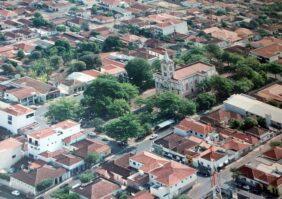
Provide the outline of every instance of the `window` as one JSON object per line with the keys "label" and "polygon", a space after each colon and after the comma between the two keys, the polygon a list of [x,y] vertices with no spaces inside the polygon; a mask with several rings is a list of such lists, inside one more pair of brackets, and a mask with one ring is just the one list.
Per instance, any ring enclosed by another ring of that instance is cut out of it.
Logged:
{"label": "window", "polygon": [[38,145],[38,141],[36,139],[35,144],[37,147]]}
{"label": "window", "polygon": [[26,118],[29,118],[34,116],[34,113],[33,113],[26,115]]}
{"label": "window", "polygon": [[10,115],[8,115],[8,124],[12,125],[12,116]]}
{"label": "window", "polygon": [[12,158],[14,159],[16,156],[17,155],[13,155]]}
{"label": "window", "polygon": [[29,143],[32,143],[32,138],[29,138]]}

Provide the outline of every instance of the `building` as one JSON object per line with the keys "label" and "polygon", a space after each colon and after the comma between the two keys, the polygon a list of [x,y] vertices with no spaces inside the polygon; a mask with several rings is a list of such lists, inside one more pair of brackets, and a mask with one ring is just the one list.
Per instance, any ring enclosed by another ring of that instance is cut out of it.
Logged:
{"label": "building", "polygon": [[194,166],[196,166],[199,168],[207,168],[210,172],[218,169],[223,167],[224,165],[228,164],[229,161],[228,156],[226,153],[219,152],[212,150],[207,150],[207,153],[205,153],[200,157],[196,160],[194,160]]}
{"label": "building", "polygon": [[17,140],[13,138],[9,138],[0,142],[0,155],[1,159],[0,164],[0,170],[3,169],[7,170],[16,163],[23,157],[23,150],[22,152],[23,143],[22,143]]}
{"label": "building", "polygon": [[276,83],[272,85],[261,90],[256,93],[256,96],[261,100],[266,102],[273,103],[279,105],[281,105],[282,103],[282,84],[280,84]]}
{"label": "building", "polygon": [[80,124],[71,120],[68,120],[61,122],[46,128],[39,130],[37,130],[27,135],[28,143],[28,153],[31,157],[38,158],[38,154],[40,154],[46,151],[51,152],[53,152],[60,149],[64,146],[64,139],[69,137],[80,132],[81,131],[80,126]]}
{"label": "building", "polygon": [[146,173],[149,175],[150,193],[153,195],[163,199],[171,199],[176,196],[182,193],[193,186],[197,178],[196,174],[196,170],[192,168],[177,162],[165,159],[149,152],[144,151],[137,154],[129,158],[129,165],[140,173]]}
{"label": "building", "polygon": [[272,126],[278,128],[282,128],[282,111],[281,109],[262,102],[255,99],[247,95],[239,94],[234,94],[226,100],[224,102],[224,108],[229,111],[235,112],[241,115],[246,116],[254,116],[252,115],[263,118],[267,121],[266,122],[267,126]]}
{"label": "building", "polygon": [[32,124],[35,123],[35,119],[34,115],[35,111],[29,108],[19,104],[12,105],[0,101],[0,126],[8,130],[14,134],[17,134],[20,129],[27,126]]}
{"label": "building", "polygon": [[12,175],[10,179],[10,187],[17,190],[21,191],[27,194],[36,195],[38,194],[37,186],[41,183],[47,180],[51,180],[51,186],[58,184],[62,182],[68,178],[69,176],[66,170],[65,169],[60,167],[56,168],[52,166],[45,164],[41,165],[37,165],[39,166],[36,168],[30,169],[26,171],[27,170],[22,170]]}
{"label": "building", "polygon": [[83,199],[102,199],[113,198],[113,197],[120,189],[119,185],[116,184],[105,179],[99,178],[89,184],[88,184],[85,186],[81,186],[76,188],[71,191],[75,193],[76,193]]}
{"label": "building", "polygon": [[264,62],[270,62],[279,61],[282,57],[282,42],[278,43],[276,43],[268,46],[255,49],[251,51],[250,50],[250,54],[256,57],[259,61]]}
{"label": "building", "polygon": [[174,132],[179,135],[184,136],[190,136],[192,135],[199,138],[203,139],[207,137],[210,132],[211,134],[214,130],[214,128],[209,124],[205,124],[190,118],[184,118],[179,124],[174,127]]}
{"label": "building", "polygon": [[161,63],[161,73],[155,73],[154,76],[155,81],[155,85],[157,92],[168,91],[172,91],[177,93],[182,96],[189,96],[197,94],[198,91],[197,84],[210,77],[217,74],[215,66],[211,65],[201,62],[197,62],[193,64],[189,65],[185,65],[178,69],[175,69],[175,65],[173,61],[169,57],[167,53],[166,53]]}

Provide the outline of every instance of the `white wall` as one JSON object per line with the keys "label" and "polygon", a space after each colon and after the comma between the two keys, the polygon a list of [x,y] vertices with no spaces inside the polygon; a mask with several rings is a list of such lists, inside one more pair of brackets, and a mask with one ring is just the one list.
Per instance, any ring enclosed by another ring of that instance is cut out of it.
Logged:
{"label": "white wall", "polygon": [[35,187],[32,186],[16,179],[12,177],[11,176],[10,183],[10,187],[14,188],[13,189],[21,191],[25,193],[32,193],[34,195],[36,194],[36,190]]}
{"label": "white wall", "polygon": [[[18,129],[19,129],[26,126],[31,124],[35,122],[35,118],[34,116],[27,118],[27,115],[34,113],[34,112],[27,114],[17,116],[9,114],[8,113],[1,110],[0,111],[0,126],[5,128],[12,132],[13,134],[17,134]],[[8,121],[8,116],[11,116],[12,118],[12,124],[9,124]]]}
{"label": "white wall", "polygon": [[20,145],[19,147],[10,149],[9,148],[4,150],[0,151],[0,159],[1,157],[0,166],[0,170],[3,169],[7,170],[13,165],[17,162],[23,157],[22,146]]}

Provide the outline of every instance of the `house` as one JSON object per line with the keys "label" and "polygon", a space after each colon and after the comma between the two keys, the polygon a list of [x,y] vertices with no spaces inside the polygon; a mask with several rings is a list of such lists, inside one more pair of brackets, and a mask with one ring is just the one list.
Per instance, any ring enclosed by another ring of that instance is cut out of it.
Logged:
{"label": "house", "polygon": [[42,129],[34,131],[27,135],[28,145],[28,155],[34,158],[38,158],[38,155],[46,151],[53,152],[62,148],[63,148],[64,144],[64,139],[77,133],[81,131],[80,126],[80,124],[71,120],[65,120],[49,127]]}
{"label": "house", "polygon": [[187,22],[175,16],[169,14],[163,13],[159,14],[151,15],[147,16],[147,20],[149,20],[150,28],[155,34],[168,35],[169,35],[175,32],[183,34],[187,34],[188,33],[188,29]]}
{"label": "house", "polygon": [[192,135],[199,138],[203,139],[207,137],[209,133],[213,132],[214,130],[214,128],[209,124],[205,124],[200,122],[193,119],[188,118],[184,118],[179,124],[174,127],[174,132],[179,135],[184,136],[190,136]]}
{"label": "house", "polygon": [[215,66],[211,65],[201,62],[197,62],[193,64],[189,65],[180,66],[181,68],[175,70],[175,65],[173,61],[168,57],[167,52],[164,58],[161,63],[161,73],[154,73],[155,86],[158,92],[167,91],[172,91],[177,93],[182,96],[188,96],[195,95],[198,91],[197,84],[210,77],[217,74]]}
{"label": "house", "polygon": [[21,85],[30,87],[35,89],[38,96],[38,101],[41,102],[46,102],[46,100],[53,99],[59,96],[60,94],[59,90],[55,87],[53,86],[38,80],[28,77],[23,77],[12,81],[13,83]]}
{"label": "house", "polygon": [[238,177],[239,181],[251,187],[262,190],[267,190],[273,194],[274,195],[278,196],[282,194],[282,176],[278,174],[274,173],[269,173],[259,169],[257,169],[247,165],[243,165],[237,169],[239,173]]}
{"label": "house", "polygon": [[210,172],[214,172],[213,171],[223,167],[224,165],[228,164],[229,161],[228,156],[226,153],[219,152],[212,149],[210,149],[200,157],[194,160],[194,166],[196,166],[199,168],[207,168]]}
{"label": "house", "polygon": [[73,151],[74,151],[73,154],[84,159],[86,158],[88,154],[92,153],[96,153],[97,154],[101,157],[105,157],[109,155],[111,153],[111,149],[108,145],[98,141],[90,139],[84,139],[86,140],[82,140],[73,144],[72,143]]}
{"label": "house", "polygon": [[272,37],[265,37],[262,39],[251,43],[251,46],[255,48],[260,48],[268,46],[273,44],[280,43],[282,42],[282,40],[278,38]]}
{"label": "house", "polygon": [[277,162],[281,160],[282,158],[282,147],[274,147],[272,148],[267,151],[266,151],[262,154],[263,156],[264,157],[273,161]]}
{"label": "house", "polygon": [[228,156],[229,161],[233,161],[238,159],[243,155],[245,155],[248,151],[249,153],[250,147],[251,149],[251,144],[241,142],[234,139],[230,139],[232,140],[229,140],[222,145],[222,147],[228,155],[229,157]]}
{"label": "house", "polygon": [[8,130],[13,134],[17,134],[19,130],[20,129],[24,127],[32,124],[35,123],[35,116],[34,118],[35,111],[29,108],[22,105],[18,104],[11,105],[0,101],[0,126],[7,129]]}
{"label": "house", "polygon": [[269,86],[259,91],[255,94],[258,99],[262,101],[275,104],[280,105],[282,104],[282,84],[276,83]]}
{"label": "house", "polygon": [[150,192],[143,190],[145,191],[140,191],[136,193],[132,196],[129,197],[129,199],[155,199],[155,198]]}
{"label": "house", "polygon": [[193,186],[197,178],[196,174],[196,170],[192,168],[174,161],[170,161],[149,152],[144,151],[137,154],[129,158],[129,165],[133,168],[139,171],[139,173],[145,173],[149,174],[150,193],[155,196],[160,198],[167,199],[171,199],[176,196],[182,193]]}
{"label": "house", "polygon": [[262,102],[255,99],[247,95],[239,94],[234,94],[226,100],[224,102],[224,109],[233,112],[237,113],[243,116],[255,116],[263,118],[266,120],[266,125],[268,126],[272,126],[278,128],[282,128],[282,111],[281,109]]}
{"label": "house", "polygon": [[271,130],[260,127],[255,127],[257,126],[253,127],[245,131],[245,133],[246,133],[257,138],[262,143],[266,142],[267,141],[273,137],[274,136],[274,132],[271,131]]}
{"label": "house", "polygon": [[120,187],[116,184],[107,180],[102,178],[99,178],[94,181],[84,186],[80,186],[70,191],[76,193],[81,197],[79,198],[88,199],[100,199],[113,198],[114,195],[119,191],[120,191]]}
{"label": "house", "polygon": [[129,45],[131,45],[137,47],[143,47],[144,44],[147,39],[143,37],[138,36],[131,34],[124,34],[124,36],[123,34],[121,38],[120,38],[123,43],[128,46]]}
{"label": "house", "polygon": [[64,95],[70,95],[77,92],[83,91],[86,87],[88,85],[94,80],[102,73],[98,71],[93,69],[94,70],[87,70],[79,72],[74,72],[68,75],[66,79],[61,83],[58,86],[59,91]]}
{"label": "house", "polygon": [[129,158],[133,155],[129,153],[115,160],[109,161],[106,162],[101,165],[101,168],[98,168],[96,172],[101,176],[104,178],[111,180],[121,185],[128,185],[128,177],[135,173],[135,172],[130,169],[129,162]]}
{"label": "house", "polygon": [[173,133],[161,138],[154,141],[153,146],[154,151],[159,154],[163,154],[161,155],[168,158],[168,159],[172,159],[178,162],[183,163],[189,163],[190,161],[189,157],[190,153],[196,151],[200,148],[199,146],[200,144],[196,142],[184,137],[174,133]]}
{"label": "house", "polygon": [[211,35],[211,37],[224,41],[224,43],[219,47],[225,48],[233,45],[237,45],[242,39],[243,38],[239,37],[237,33],[235,32],[220,28],[216,27],[212,27],[210,28],[205,29],[202,31],[206,34]]}
{"label": "house", "polygon": [[36,103],[38,99],[38,94],[36,90],[32,87],[26,86],[22,86],[14,84],[14,85],[9,86],[9,87],[4,93],[4,99],[5,99],[11,102],[16,102],[26,106],[31,105]]}
{"label": "house", "polygon": [[205,123],[208,124],[210,123],[212,126],[216,126],[218,127],[223,126],[227,126],[231,120],[243,120],[242,116],[236,113],[224,110],[225,109],[219,109],[214,111],[213,111],[202,116],[201,116],[200,120]]}
{"label": "house", "polygon": [[23,157],[22,146],[23,148],[23,143],[22,143],[17,140],[13,138],[9,138],[0,142],[0,156],[3,161],[0,161],[0,170],[4,169],[7,170],[16,163]]}
{"label": "house", "polygon": [[12,187],[17,190],[21,191],[27,194],[36,195],[39,193],[38,186],[42,183],[50,180],[51,182],[50,186],[52,186],[60,183],[67,179],[69,176],[67,172],[64,168],[58,167],[56,168],[50,165],[44,164],[39,166],[39,168],[32,169],[25,171],[27,170],[22,170],[19,172],[12,174],[11,178],[10,179],[10,187]]}
{"label": "house", "polygon": [[268,46],[255,49],[251,51],[250,50],[250,55],[255,56],[259,61],[264,62],[275,62],[279,61],[282,57],[282,42],[278,43],[272,44]]}

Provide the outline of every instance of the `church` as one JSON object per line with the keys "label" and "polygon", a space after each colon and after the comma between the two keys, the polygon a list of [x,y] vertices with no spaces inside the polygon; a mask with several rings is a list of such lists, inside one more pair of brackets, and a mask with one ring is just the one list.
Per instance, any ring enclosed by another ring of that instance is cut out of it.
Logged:
{"label": "church", "polygon": [[214,66],[203,62],[196,62],[192,64],[188,65],[180,65],[180,69],[176,69],[174,61],[170,59],[167,52],[161,62],[161,73],[155,73],[154,75],[155,85],[157,92],[169,91],[173,91],[184,97],[196,95],[198,91],[197,86],[198,82],[199,83],[205,79],[218,74]]}

